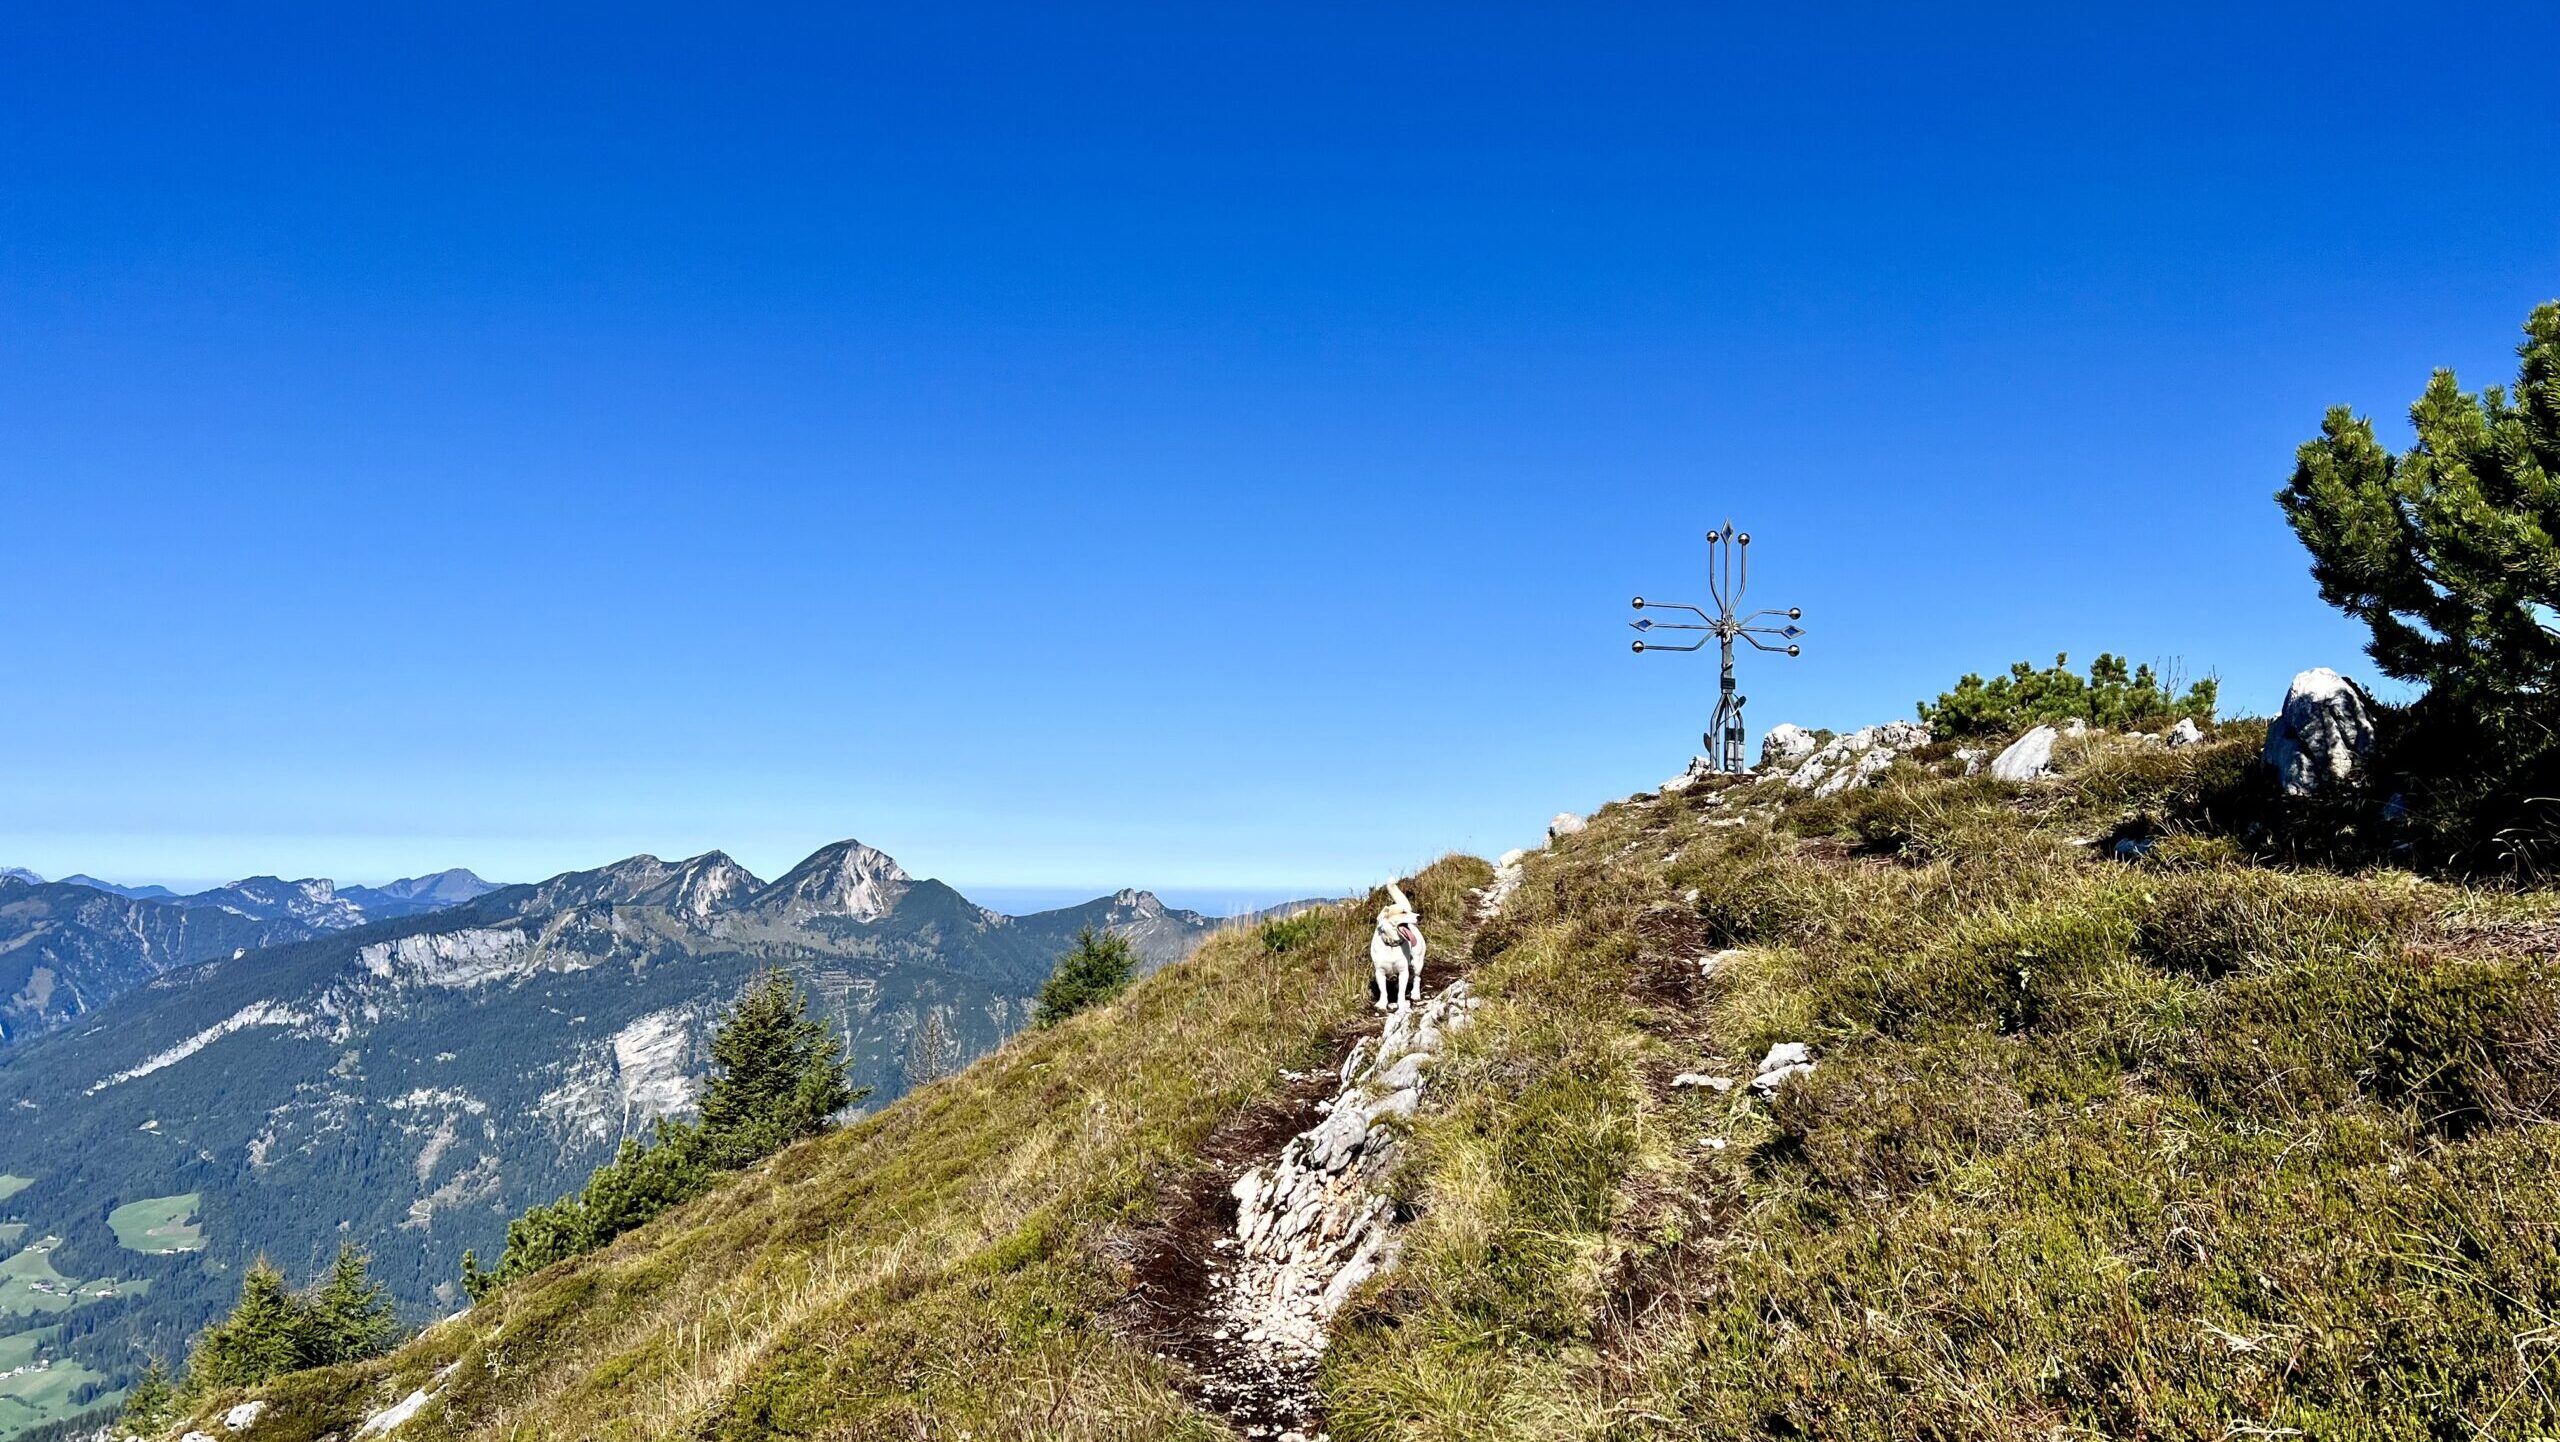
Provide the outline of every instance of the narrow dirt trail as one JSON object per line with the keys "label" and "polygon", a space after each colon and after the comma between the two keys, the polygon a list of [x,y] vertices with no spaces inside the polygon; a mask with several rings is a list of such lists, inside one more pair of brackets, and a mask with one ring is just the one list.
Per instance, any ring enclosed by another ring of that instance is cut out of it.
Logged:
{"label": "narrow dirt trail", "polygon": [[1287,1075],[1284,1095],[1233,1118],[1203,1148],[1210,1167],[1188,1178],[1162,1204],[1163,1223],[1141,1244],[1131,1318],[1157,1351],[1186,1365],[1194,1400],[1255,1442],[1319,1442],[1325,1435],[1315,1382],[1330,1319],[1360,1282],[1393,1265],[1404,1217],[1383,1192],[1400,1148],[1401,1127],[1424,1103],[1428,1070],[1444,1037],[1466,1025],[1477,1004],[1466,981],[1477,933],[1519,883],[1519,860],[1509,856],[1491,884],[1470,894],[1465,930],[1445,940],[1433,938],[1422,999],[1386,1014],[1372,1013],[1336,1035],[1331,1067]]}

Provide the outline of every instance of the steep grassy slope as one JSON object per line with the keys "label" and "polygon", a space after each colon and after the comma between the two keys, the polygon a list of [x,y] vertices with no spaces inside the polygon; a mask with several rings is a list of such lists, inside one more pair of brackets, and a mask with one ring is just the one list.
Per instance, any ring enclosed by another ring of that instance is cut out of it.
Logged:
{"label": "steep grassy slope", "polygon": [[[994,1056],[844,1132],[802,1145],[598,1254],[525,1280],[376,1365],[300,1375],[274,1389],[255,1442],[322,1437],[423,1386],[435,1395],[400,1438],[1217,1437],[1222,1431],[1183,1403],[1165,1365],[1104,1322],[1128,1287],[1120,1245],[1217,1124],[1284,1085],[1283,1069],[1323,1063],[1364,1004],[1366,922],[1337,907],[1311,925],[1226,931],[1112,1005],[1010,1043]],[[1409,888],[1430,923],[1454,934],[1463,892],[1489,875],[1482,863],[1454,860],[1431,868]]]}
{"label": "steep grassy slope", "polygon": [[[1506,908],[1473,938],[1473,986],[1489,1000],[1443,1054],[1396,1180],[1411,1217],[1401,1262],[1344,1313],[1321,1377],[1334,1439],[2532,1437],[2560,1429],[2560,900],[2375,872],[2350,876],[2264,865],[2229,838],[2270,814],[2248,771],[2258,731],[2243,724],[2183,752],[2102,738],[2067,747],[2065,776],[2023,788],[1961,775],[1943,746],[1901,765],[1875,790],[1819,801],[1763,778],[1616,803],[1528,865]],[[1362,1002],[1358,908],[1305,928],[1230,932],[1104,1011],[1028,1038],[844,1134],[809,1144],[594,1257],[533,1278],[376,1365],[292,1379],[248,1441],[313,1439],[421,1387],[433,1395],[399,1438],[1205,1438],[1223,1435],[1129,1323],[1133,1240],[1218,1127],[1332,1057]],[[1435,937],[1453,937],[1482,863],[1447,860],[1413,887]],[[1819,1063],[1764,1100],[1747,1083],[1772,1043],[1803,1041]],[[1731,1091],[1672,1085],[1689,1071],[1734,1079]]]}

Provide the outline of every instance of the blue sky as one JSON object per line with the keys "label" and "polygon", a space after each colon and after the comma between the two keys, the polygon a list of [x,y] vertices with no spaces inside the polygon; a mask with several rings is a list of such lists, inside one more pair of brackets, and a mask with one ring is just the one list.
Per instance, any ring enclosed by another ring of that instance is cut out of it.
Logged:
{"label": "blue sky", "polygon": [[1059,893],[1138,883],[1201,902],[1363,884],[1453,847],[1492,852],[1682,767],[1711,702],[1712,665],[1628,654],[1625,597],[1701,591],[1699,533],[1729,514],[1758,535],[1755,595],[1807,611],[1806,655],[1749,669],[1753,725],[1881,721],[1971,669],[2104,648],[2222,676],[2230,710],[2266,710],[2301,666],[2360,667],[2356,634],[2320,605],[2269,496],[2328,403],[2398,419],[2433,365],[2502,381],[2525,310],[2560,291],[2560,14],[2545,6],[1891,10],[1728,14],[1707,6],[877,7],[202,7],[52,4],[0,11],[0,485],[11,659],[0,715],[0,862],[173,882],[270,872],[372,879],[455,864],[520,879],[633,853],[727,849],[764,874],[848,834],[970,888]]}

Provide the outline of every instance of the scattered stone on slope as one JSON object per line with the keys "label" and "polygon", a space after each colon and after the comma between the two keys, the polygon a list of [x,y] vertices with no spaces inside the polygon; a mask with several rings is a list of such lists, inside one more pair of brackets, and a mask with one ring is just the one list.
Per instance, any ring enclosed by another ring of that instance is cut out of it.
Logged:
{"label": "scattered stone on slope", "polygon": [[2350,781],[2373,747],[2376,736],[2368,705],[2360,689],[2332,669],[2317,668],[2301,672],[2293,679],[2280,714],[2270,723],[2263,758],[2277,770],[2286,795],[2301,797]]}
{"label": "scattered stone on slope", "polygon": [[436,1373],[427,1386],[414,1390],[395,1403],[367,1417],[354,1432],[355,1438],[376,1437],[391,1437],[423,1411],[434,1399],[434,1388],[445,1380],[460,1364],[450,1364]]}
{"label": "scattered stone on slope", "polygon": [[1550,843],[1581,832],[1588,826],[1586,819],[1569,811],[1556,814],[1549,824],[1547,835]]}
{"label": "scattered stone on slope", "polygon": [[1757,1068],[1751,1084],[1754,1089],[1764,1094],[1771,1093],[1790,1078],[1811,1072],[1816,1066],[1809,1044],[1801,1042],[1774,1043]]}
{"label": "scattered stone on slope", "polygon": [[2053,771],[2053,751],[2060,734],[2053,725],[2039,725],[2024,734],[2006,748],[1991,762],[1990,771],[1996,779],[2012,782],[2027,782],[2051,775]]}
{"label": "scattered stone on slope", "polygon": [[2193,718],[2181,718],[2177,724],[2166,732],[2163,739],[2167,747],[2178,748],[2201,743],[2205,738],[2202,729]]}
{"label": "scattered stone on slope", "polygon": [[1789,786],[1810,791],[1818,798],[1869,785],[1902,755],[1929,744],[1933,735],[1926,726],[1911,721],[1896,721],[1880,726],[1865,727],[1821,745],[1798,764],[1787,777]]}
{"label": "scattered stone on slope", "polygon": [[1760,765],[1765,768],[1780,768],[1793,766],[1812,754],[1820,744],[1809,730],[1791,723],[1781,723],[1764,734],[1760,752]]}

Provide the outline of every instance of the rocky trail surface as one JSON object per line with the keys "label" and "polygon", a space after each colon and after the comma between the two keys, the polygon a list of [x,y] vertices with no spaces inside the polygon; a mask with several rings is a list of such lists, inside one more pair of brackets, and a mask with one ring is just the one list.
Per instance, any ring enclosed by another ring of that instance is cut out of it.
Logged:
{"label": "rocky trail surface", "polygon": [[1440,990],[1343,1035],[1333,1068],[1288,1075],[1289,1093],[1238,1118],[1213,1138],[1206,1152],[1213,1165],[1168,1199],[1166,1226],[1139,1267],[1138,1301],[1160,1351],[1189,1367],[1196,1399],[1256,1442],[1321,1442],[1324,1436],[1315,1379],[1332,1319],[1362,1282],[1393,1266],[1405,1217],[1385,1188],[1401,1149],[1402,1128],[1424,1105],[1430,1070],[1447,1038],[1467,1026],[1480,1002],[1462,974],[1471,958],[1475,926],[1497,912],[1519,882],[1520,856],[1506,855],[1493,883],[1474,895],[1468,932],[1433,946],[1432,959],[1453,958]]}

